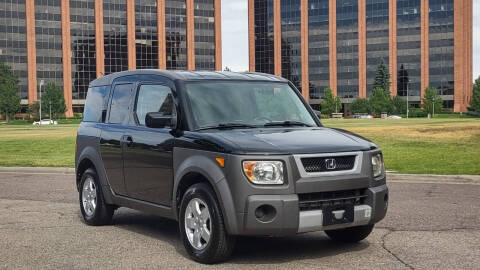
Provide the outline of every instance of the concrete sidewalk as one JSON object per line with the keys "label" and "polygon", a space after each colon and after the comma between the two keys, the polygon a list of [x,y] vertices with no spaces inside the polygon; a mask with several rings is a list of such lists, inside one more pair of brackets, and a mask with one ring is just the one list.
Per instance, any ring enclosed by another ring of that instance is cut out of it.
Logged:
{"label": "concrete sidewalk", "polygon": [[[421,174],[404,174],[389,172],[387,172],[387,177],[388,181],[409,182],[423,182],[427,183],[436,182],[445,183],[476,184],[480,184],[480,175],[443,175]],[[53,167],[0,167],[0,172],[30,173],[35,174],[49,173],[58,174],[75,174],[75,168]]]}

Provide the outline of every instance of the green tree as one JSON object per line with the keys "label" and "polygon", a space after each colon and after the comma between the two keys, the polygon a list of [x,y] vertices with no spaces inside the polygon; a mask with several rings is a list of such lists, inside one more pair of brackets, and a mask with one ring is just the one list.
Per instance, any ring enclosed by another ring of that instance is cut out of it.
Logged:
{"label": "green tree", "polygon": [[392,107],[390,113],[393,114],[404,114],[406,113],[407,105],[407,101],[397,95],[392,98]]}
{"label": "green tree", "polygon": [[39,120],[39,103],[37,100],[36,102],[29,104],[27,109],[27,113],[32,117],[34,121]]}
{"label": "green tree", "polygon": [[[56,119],[58,116],[58,114],[62,114],[66,111],[66,107],[63,95],[61,88],[51,82],[46,84],[44,92],[43,91],[41,99],[42,105],[42,111],[47,112],[51,111],[54,116],[53,118]],[[51,114],[49,117],[52,118]]]}
{"label": "green tree", "polygon": [[358,98],[353,101],[351,105],[351,109],[353,113],[369,113],[370,111],[370,107],[368,99],[366,99]]}
{"label": "green tree", "polygon": [[390,112],[392,109],[392,102],[389,94],[388,94],[381,88],[376,87],[378,88],[374,88],[369,100],[371,112],[376,116],[380,116],[382,112]]}
{"label": "green tree", "polygon": [[383,59],[377,67],[377,69],[374,81],[373,88],[380,88],[384,90],[389,96],[390,94],[390,86],[391,84],[390,80],[390,76],[388,68],[385,64]]}
{"label": "green tree", "polygon": [[0,112],[5,115],[7,122],[10,122],[11,117],[21,109],[18,82],[18,78],[11,69],[11,67],[3,63],[0,63]]}
{"label": "green tree", "polygon": [[442,98],[438,95],[438,92],[436,88],[430,87],[426,87],[424,96],[422,99],[422,109],[426,112],[433,115],[435,113],[440,113],[443,107],[443,102]]}
{"label": "green tree", "polygon": [[476,79],[474,84],[473,87],[473,94],[472,98],[470,102],[470,109],[472,109],[477,112],[480,112],[480,77]]}
{"label": "green tree", "polygon": [[321,102],[321,110],[322,114],[330,116],[332,113],[340,111],[342,107],[341,102],[339,97],[334,96],[332,91],[330,88],[326,88],[324,92],[324,97],[322,101]]}

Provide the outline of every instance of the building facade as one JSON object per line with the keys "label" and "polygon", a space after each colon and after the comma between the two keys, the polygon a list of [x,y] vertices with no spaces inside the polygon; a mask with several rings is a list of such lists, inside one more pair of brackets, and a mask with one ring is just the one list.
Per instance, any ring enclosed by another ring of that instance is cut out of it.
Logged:
{"label": "building facade", "polygon": [[72,116],[74,111],[82,112],[89,82],[101,76],[115,72],[133,69],[148,69],[221,70],[222,65],[221,52],[221,0],[26,0],[0,0],[0,61],[8,64],[19,78],[19,92],[24,105],[38,101],[41,80],[46,84],[52,82],[63,89],[67,109],[66,116]]}
{"label": "building facade", "polygon": [[457,112],[466,112],[472,93],[472,0],[249,0],[249,70],[268,73],[285,77],[293,82],[313,105],[319,104],[325,88],[330,87],[335,95],[339,96],[343,103],[350,103],[356,98],[367,98],[372,91],[377,66],[382,62],[389,67],[391,81],[390,94],[409,98],[409,102],[419,105],[426,86],[435,87],[447,106]]}

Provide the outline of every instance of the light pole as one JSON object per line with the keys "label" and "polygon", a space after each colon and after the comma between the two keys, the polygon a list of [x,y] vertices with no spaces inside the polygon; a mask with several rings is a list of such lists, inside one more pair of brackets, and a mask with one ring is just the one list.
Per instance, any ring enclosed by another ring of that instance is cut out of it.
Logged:
{"label": "light pole", "polygon": [[408,120],[409,116],[409,79],[407,79],[407,91],[406,100],[407,106],[407,110],[406,114]]}
{"label": "light pole", "polygon": [[39,100],[40,105],[39,108],[39,116],[40,124],[41,126],[42,117],[41,119],[42,115],[42,106],[41,97],[42,91],[42,87],[44,83],[44,80],[41,80],[39,86],[39,98],[40,102]]}
{"label": "light pole", "polygon": [[435,112],[435,95],[432,99],[433,107],[432,114],[432,118],[434,118]]}
{"label": "light pole", "polygon": [[49,116],[50,120],[52,120],[51,105],[51,99],[49,102]]}

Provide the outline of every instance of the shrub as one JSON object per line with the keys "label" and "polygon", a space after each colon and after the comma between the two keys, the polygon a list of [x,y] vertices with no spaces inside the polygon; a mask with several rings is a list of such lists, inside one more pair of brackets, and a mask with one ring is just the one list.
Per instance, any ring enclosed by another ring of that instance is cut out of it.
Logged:
{"label": "shrub", "polygon": [[425,90],[424,98],[423,96],[422,101],[422,109],[426,112],[431,114],[436,113],[440,113],[442,110],[443,106],[443,102],[442,98],[438,95],[438,92],[436,88],[428,87]]}
{"label": "shrub", "polygon": [[413,106],[413,108],[411,107],[409,111],[409,117],[415,118],[416,117],[427,117],[428,113],[425,111],[419,108],[414,108]]}
{"label": "shrub", "polygon": [[480,75],[479,78],[476,79],[473,88],[473,94],[472,98],[470,102],[470,109],[476,112],[479,112],[480,114]]}
{"label": "shrub", "polygon": [[333,95],[333,93],[331,89],[326,87],[325,91],[324,98],[321,102],[321,112],[322,114],[330,116],[333,112],[336,112],[341,111],[342,107],[341,101],[340,101],[339,97]]}
{"label": "shrub", "polygon": [[369,113],[370,111],[370,107],[368,99],[364,99],[358,98],[360,99],[355,99],[351,105],[351,109],[353,113]]}
{"label": "shrub", "polygon": [[392,104],[391,111],[388,112],[391,114],[404,114],[406,113],[407,105],[407,101],[402,98],[398,96],[394,96],[391,100],[392,100]]}
{"label": "shrub", "polygon": [[371,112],[375,114],[376,116],[380,116],[382,112],[390,112],[392,107],[392,104],[390,96],[381,88],[375,88],[372,93],[369,99],[370,106]]}

